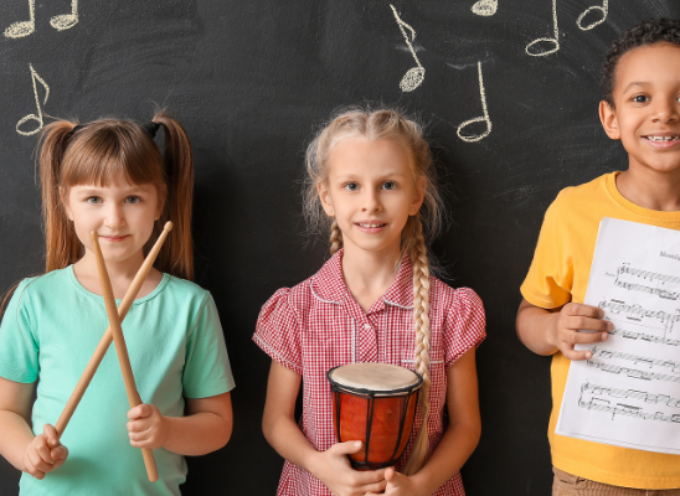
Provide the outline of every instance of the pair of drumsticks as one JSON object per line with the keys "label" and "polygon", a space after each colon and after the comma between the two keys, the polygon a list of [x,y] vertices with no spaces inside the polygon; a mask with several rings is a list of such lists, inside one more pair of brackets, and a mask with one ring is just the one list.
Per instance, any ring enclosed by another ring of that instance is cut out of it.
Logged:
{"label": "pair of drumsticks", "polygon": [[[172,222],[167,222],[162,232],[135,276],[118,309],[116,305],[111,284],[96,232],[91,233],[98,268],[99,278],[105,303],[109,324],[86,368],[76,386],[55,426],[58,438],[62,435],[77,406],[82,398],[113,339],[117,353],[129,402],[131,408],[140,405],[142,401],[136,386],[122,330],[121,325],[152,267],[159,252],[168,234],[172,228]],[[158,481],[158,474],[152,449],[142,448],[142,453],[148,477],[151,482]]]}

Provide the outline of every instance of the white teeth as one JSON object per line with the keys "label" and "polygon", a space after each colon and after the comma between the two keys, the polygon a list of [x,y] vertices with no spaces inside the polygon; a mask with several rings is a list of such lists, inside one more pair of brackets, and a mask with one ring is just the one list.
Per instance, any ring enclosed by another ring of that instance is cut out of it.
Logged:
{"label": "white teeth", "polygon": [[676,140],[680,139],[680,136],[647,136],[646,139],[653,141],[667,141]]}
{"label": "white teeth", "polygon": [[360,223],[358,224],[360,227],[367,228],[375,228],[383,226],[385,224],[379,223],[381,224],[376,224]]}

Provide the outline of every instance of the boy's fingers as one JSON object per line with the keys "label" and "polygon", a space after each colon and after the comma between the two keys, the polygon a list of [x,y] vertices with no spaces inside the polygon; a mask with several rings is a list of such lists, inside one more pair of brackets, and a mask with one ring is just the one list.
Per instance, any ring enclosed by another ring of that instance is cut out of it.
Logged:
{"label": "boy's fingers", "polygon": [[572,317],[567,321],[567,328],[575,330],[584,330],[606,332],[613,330],[613,325],[610,321],[580,316]]}
{"label": "boy's fingers", "polygon": [[562,352],[565,357],[570,360],[575,361],[580,361],[590,359],[592,356],[592,352],[589,350],[581,350],[567,349],[563,349]]}
{"label": "boy's fingers", "polygon": [[567,314],[574,316],[582,316],[600,319],[604,316],[604,311],[600,308],[588,305],[577,303],[569,303],[565,308]]}
{"label": "boy's fingers", "polygon": [[570,343],[572,345],[577,343],[582,344],[597,343],[602,342],[607,340],[609,336],[607,332],[575,332],[573,338]]}

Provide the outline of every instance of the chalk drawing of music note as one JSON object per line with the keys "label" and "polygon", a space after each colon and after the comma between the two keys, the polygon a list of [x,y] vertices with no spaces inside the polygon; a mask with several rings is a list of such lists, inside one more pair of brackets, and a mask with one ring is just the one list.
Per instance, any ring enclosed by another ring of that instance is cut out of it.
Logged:
{"label": "chalk drawing of music note", "polygon": [[474,14],[482,16],[490,16],[494,15],[497,11],[498,7],[498,0],[478,0],[471,8],[471,10]]}
{"label": "chalk drawing of music note", "polygon": [[[46,82],[37,73],[31,64],[29,64],[31,75],[34,94],[37,110],[37,114],[28,114],[17,122],[16,130],[20,135],[29,136],[38,133],[43,127],[43,115],[38,91],[37,82],[38,82],[45,88],[45,96],[42,105],[46,104],[50,93],[50,89]],[[27,131],[23,131],[20,129],[23,124],[31,120],[35,121],[39,124],[37,128]]]}
{"label": "chalk drawing of music note", "polygon": [[[590,30],[602,23],[606,20],[608,13],[608,0],[603,0],[602,6],[592,6],[587,9],[581,13],[576,22],[579,28],[584,31]],[[590,13],[596,11],[601,12],[602,17],[599,19],[585,26],[583,24],[583,19]]]}
{"label": "chalk drawing of music note", "polygon": [[[547,37],[535,39],[527,45],[525,50],[528,55],[533,56],[546,56],[556,52],[560,49],[557,15],[557,7],[556,9],[557,0],[552,0],[553,37]],[[541,43],[547,45],[547,47],[540,47]]]}
{"label": "chalk drawing of music note", "polygon": [[[414,29],[400,18],[394,6],[390,4],[392,10],[396,21],[408,47],[417,65],[418,66],[408,70],[403,77],[399,85],[403,92],[410,92],[415,90],[423,83],[425,70],[418,58],[411,42],[415,40],[416,34]],[[410,31],[411,35],[411,39],[410,41],[406,29]]]}
{"label": "chalk drawing of music note", "polygon": [[[481,66],[481,61],[478,61],[478,76],[480,91],[480,98],[483,110],[483,116],[477,117],[466,121],[460,124],[457,129],[457,134],[460,139],[466,142],[476,142],[482,140],[490,134],[492,129],[492,124],[489,115],[487,106]],[[486,129],[483,133],[476,135],[466,135],[462,134],[462,130],[468,126],[480,122],[486,122]]]}
{"label": "chalk drawing of music note", "polygon": [[71,13],[54,16],[50,19],[50,23],[56,30],[61,31],[66,30],[71,28],[77,24],[79,19],[78,16],[78,0],[71,0]]}
{"label": "chalk drawing of music note", "polygon": [[29,0],[29,21],[21,21],[11,24],[4,32],[4,36],[8,38],[21,38],[32,34],[35,30],[35,0]]}

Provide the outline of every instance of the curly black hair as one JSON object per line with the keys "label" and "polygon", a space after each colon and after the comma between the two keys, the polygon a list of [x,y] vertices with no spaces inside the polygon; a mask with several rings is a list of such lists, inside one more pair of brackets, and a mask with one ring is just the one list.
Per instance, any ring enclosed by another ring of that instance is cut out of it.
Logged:
{"label": "curly black hair", "polygon": [[658,18],[644,21],[628,29],[615,41],[606,54],[603,69],[603,74],[601,83],[603,99],[614,109],[613,93],[615,85],[615,71],[620,58],[627,52],[635,48],[660,42],[667,42],[680,46],[680,19]]}

